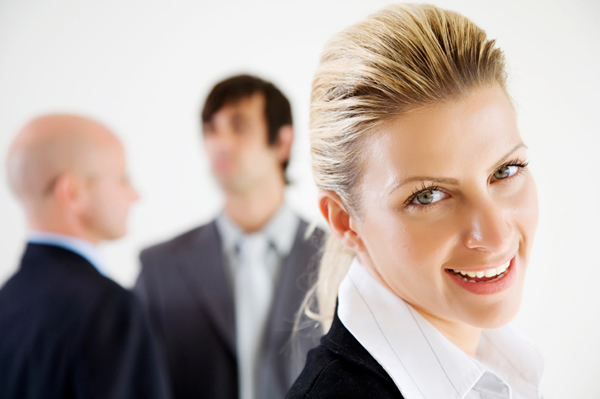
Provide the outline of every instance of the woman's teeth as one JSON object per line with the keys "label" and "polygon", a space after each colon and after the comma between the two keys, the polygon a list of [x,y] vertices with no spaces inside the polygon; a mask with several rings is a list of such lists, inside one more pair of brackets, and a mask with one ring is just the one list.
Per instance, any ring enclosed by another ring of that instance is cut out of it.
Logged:
{"label": "woman's teeth", "polygon": [[[507,263],[499,267],[485,270],[486,271],[466,271],[454,269],[449,269],[456,274],[464,276],[462,280],[473,282],[477,282],[468,278],[487,278],[500,277],[507,270],[510,265],[510,260]],[[486,282],[495,281],[496,279],[491,280],[486,280]]]}

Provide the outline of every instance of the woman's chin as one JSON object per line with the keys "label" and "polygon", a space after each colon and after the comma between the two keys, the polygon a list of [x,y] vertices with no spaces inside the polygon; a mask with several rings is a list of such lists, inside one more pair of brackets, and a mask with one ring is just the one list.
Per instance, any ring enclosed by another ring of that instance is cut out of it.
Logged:
{"label": "woman's chin", "polygon": [[486,306],[476,310],[472,310],[465,314],[463,320],[468,324],[478,328],[487,329],[493,329],[503,327],[515,318],[520,308],[521,299],[519,294],[519,298],[511,298],[511,303],[502,302],[495,304]]}

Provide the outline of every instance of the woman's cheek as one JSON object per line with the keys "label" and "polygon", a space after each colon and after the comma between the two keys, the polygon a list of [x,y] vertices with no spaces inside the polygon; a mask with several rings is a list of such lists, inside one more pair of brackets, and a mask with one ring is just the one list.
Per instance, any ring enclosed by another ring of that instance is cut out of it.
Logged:
{"label": "woman's cheek", "polygon": [[537,227],[539,215],[539,211],[536,186],[532,176],[527,176],[527,181],[515,196],[513,199],[514,206],[513,207],[513,212],[517,226],[519,226],[522,234],[531,241]]}

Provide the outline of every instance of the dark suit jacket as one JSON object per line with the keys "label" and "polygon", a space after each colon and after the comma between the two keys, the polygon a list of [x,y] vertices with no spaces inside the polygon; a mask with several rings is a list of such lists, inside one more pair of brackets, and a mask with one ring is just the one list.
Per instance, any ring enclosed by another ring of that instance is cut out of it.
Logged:
{"label": "dark suit jacket", "polygon": [[19,270],[0,291],[0,397],[4,399],[50,398],[167,398],[166,373],[158,361],[156,348],[151,339],[149,326],[137,299],[129,292],[100,274],[87,260],[71,251],[51,245],[28,244]]}
{"label": "dark suit jacket", "polygon": [[[238,380],[236,354],[235,323],[233,299],[222,257],[222,248],[216,225],[214,221],[166,242],[144,250],[141,254],[142,270],[138,279],[135,289],[146,306],[152,323],[163,340],[175,398],[188,398],[233,399],[238,397]],[[323,231],[317,230],[307,240],[303,237],[308,224],[301,220],[296,236],[294,246],[282,265],[265,336],[266,343],[259,370],[260,386],[267,387],[270,396],[261,399],[282,398],[302,369],[307,351],[318,344],[318,333],[291,340],[294,317],[309,286],[311,274],[317,266]]]}
{"label": "dark suit jacket", "polygon": [[288,393],[285,399],[324,399],[328,398],[385,399],[404,399],[391,378],[379,364],[343,325],[337,316],[337,311],[330,330],[321,340],[321,345],[309,352],[305,367],[301,374]]}

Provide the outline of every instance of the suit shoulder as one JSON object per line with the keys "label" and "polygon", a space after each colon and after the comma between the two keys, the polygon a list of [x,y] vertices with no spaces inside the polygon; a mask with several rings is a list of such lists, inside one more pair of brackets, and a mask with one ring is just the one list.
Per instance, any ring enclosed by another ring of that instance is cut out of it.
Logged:
{"label": "suit shoulder", "polygon": [[306,221],[300,217],[300,222],[298,226],[298,236],[304,241],[306,241],[317,248],[321,248],[323,245],[327,236],[327,232],[317,226],[310,224]]}
{"label": "suit shoulder", "polygon": [[140,311],[137,300],[131,293],[114,281],[101,275],[89,265],[82,262],[80,271],[75,267],[66,270],[49,265],[21,278],[16,284],[7,287],[6,295],[0,297],[0,319],[6,317],[10,319],[15,331],[28,331],[35,336],[42,334],[49,337],[77,337],[93,323],[97,314],[107,307],[112,311],[116,310],[129,314]]}
{"label": "suit shoulder", "polygon": [[[94,278],[83,280],[79,280],[77,288],[73,291],[77,291],[77,295],[71,295],[71,297],[85,298],[89,298],[88,306],[98,309],[108,304],[114,305],[115,308],[119,308],[125,311],[130,310],[137,306],[137,299],[131,292],[120,285],[116,282],[109,278],[100,275]],[[82,305],[84,301],[79,301]]]}
{"label": "suit shoulder", "polygon": [[104,297],[114,298],[113,300],[126,305],[133,306],[137,305],[137,298],[130,290],[126,289],[117,283],[110,279],[106,278],[107,281],[106,288],[104,292]]}
{"label": "suit shoulder", "polygon": [[65,306],[77,307],[82,306],[92,306],[96,303],[102,302],[103,298],[115,296],[128,296],[128,291],[115,281],[101,274],[88,262],[82,258],[78,258],[68,267],[52,267],[48,262],[46,270],[38,270],[35,277],[29,275],[29,280],[27,284],[33,287],[38,287],[37,292],[39,292],[41,298],[54,298],[65,301]]}
{"label": "suit shoulder", "polygon": [[309,351],[305,368],[288,393],[286,399],[336,398],[340,397],[362,399],[369,398],[388,399],[402,399],[402,396],[392,381],[385,379],[358,364],[336,354],[323,345]]}
{"label": "suit shoulder", "polygon": [[325,239],[327,234],[326,231],[318,227],[315,227],[312,231],[310,235],[310,237],[316,239],[314,240],[322,241]]}
{"label": "suit shoulder", "polygon": [[321,345],[309,352],[306,361],[305,368],[290,391],[289,399],[304,398],[356,398],[401,399],[402,395],[391,378],[381,366],[344,326],[339,319],[336,312],[330,331],[321,340]]}
{"label": "suit shoulder", "polygon": [[148,259],[157,257],[161,258],[166,256],[169,257],[183,250],[193,248],[198,241],[213,236],[213,231],[216,235],[216,230],[214,220],[204,225],[192,229],[178,235],[168,240],[148,247],[142,250],[140,254],[140,258],[143,264]]}
{"label": "suit shoulder", "polygon": [[[116,286],[106,290],[95,306],[95,314],[98,320],[103,320],[112,319],[124,321],[128,323],[136,322],[142,316],[143,310],[138,298],[133,292],[115,284]],[[103,317],[98,316],[103,314]]]}

